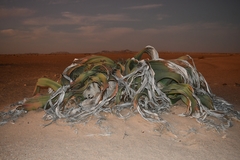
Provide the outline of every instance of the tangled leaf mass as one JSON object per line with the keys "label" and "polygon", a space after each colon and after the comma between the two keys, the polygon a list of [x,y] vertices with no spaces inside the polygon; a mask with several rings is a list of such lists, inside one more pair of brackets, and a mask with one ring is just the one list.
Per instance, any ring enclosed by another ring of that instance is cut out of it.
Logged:
{"label": "tangled leaf mass", "polygon": [[[60,118],[66,120],[66,122],[73,123],[85,122],[93,115],[101,118],[101,112],[113,113],[122,118],[127,118],[137,112],[148,121],[166,123],[166,121],[161,118],[161,114],[168,111],[176,102],[181,101],[187,106],[186,112],[179,116],[190,116],[195,117],[198,122],[206,124],[217,129],[224,129],[230,127],[232,117],[240,119],[240,112],[233,110],[233,106],[221,98],[212,93],[208,84],[202,75],[197,70],[193,60],[190,56],[184,56],[177,59],[170,60],[166,60],[159,58],[158,53],[153,46],[147,46],[132,58],[125,61],[115,62],[107,57],[99,56],[88,56],[81,59],[74,59],[73,63],[64,70],[60,79],[58,82],[45,78],[40,78],[37,82],[33,97],[24,100],[12,105],[13,109],[7,112],[0,112],[1,126],[9,121],[14,121],[27,111],[33,110],[42,107],[46,112],[44,119],[53,122]],[[41,88],[45,88],[49,87],[49,92],[44,94],[40,92]],[[150,59],[140,59],[145,52],[152,58]],[[220,125],[215,123],[210,117],[215,117],[221,121]],[[128,110],[128,113],[123,115],[122,110]]]}

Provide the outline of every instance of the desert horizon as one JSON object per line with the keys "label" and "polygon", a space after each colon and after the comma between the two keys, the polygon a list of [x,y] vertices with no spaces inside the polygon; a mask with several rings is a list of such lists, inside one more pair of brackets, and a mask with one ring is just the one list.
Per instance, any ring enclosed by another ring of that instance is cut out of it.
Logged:
{"label": "desert horizon", "polygon": [[[46,52],[40,53],[42,52],[30,52],[12,53],[1,53],[0,56],[3,55],[48,55],[69,54],[99,54],[103,53],[108,54],[127,53],[131,53],[133,54],[137,53],[142,50],[141,49],[139,50],[121,49],[123,50],[104,50],[93,52],[80,52],[82,51],[76,52],[60,51]],[[240,54],[240,52],[210,52],[192,51],[162,51],[158,50],[158,53],[161,54]]]}

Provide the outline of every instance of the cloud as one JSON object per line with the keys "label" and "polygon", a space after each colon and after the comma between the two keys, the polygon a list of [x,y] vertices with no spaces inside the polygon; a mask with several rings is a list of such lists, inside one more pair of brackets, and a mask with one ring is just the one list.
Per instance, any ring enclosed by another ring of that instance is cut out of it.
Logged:
{"label": "cloud", "polygon": [[115,22],[120,21],[137,21],[137,19],[132,19],[127,16],[123,14],[100,14],[93,16],[80,15],[69,12],[62,12],[60,18],[46,17],[42,17],[30,18],[23,21],[23,24],[28,25],[71,25],[75,24],[82,25],[86,25],[95,22],[103,22],[110,21]]}
{"label": "cloud", "polygon": [[132,19],[131,19],[125,15],[121,14],[100,14],[94,17],[91,17],[92,21],[137,21]]}
{"label": "cloud", "polygon": [[169,15],[163,14],[157,14],[156,16],[158,21],[159,20],[163,20],[165,18],[169,17]]}
{"label": "cloud", "polygon": [[108,41],[109,40],[113,39],[117,39],[121,37],[128,37],[128,34],[134,33],[135,32],[133,28],[123,27],[114,27],[112,28],[104,29],[101,31],[99,33],[103,39]]}
{"label": "cloud", "polygon": [[24,17],[32,15],[36,12],[35,11],[27,8],[2,8],[4,7],[0,8],[0,18],[15,17]]}
{"label": "cloud", "polygon": [[1,30],[0,33],[7,36],[11,36],[15,35],[15,31],[12,29],[4,29],[6,30]]}
{"label": "cloud", "polygon": [[173,33],[181,33],[186,32],[195,28],[195,24],[190,24],[192,23],[188,24],[188,23],[186,24],[172,25],[168,25],[161,27],[160,31],[164,33],[164,32]]}
{"label": "cloud", "polygon": [[135,20],[130,18],[124,14],[98,14],[94,16],[86,16],[82,15],[74,14],[70,12],[63,12],[62,15],[63,17],[68,18],[75,22],[76,23],[78,23],[84,21],[90,22],[105,21],[137,21]]}
{"label": "cloud", "polygon": [[54,5],[60,4],[73,3],[77,3],[81,1],[79,0],[71,0],[73,1],[65,0],[50,0],[49,3],[49,4]]}
{"label": "cloud", "polygon": [[146,5],[141,5],[124,8],[127,9],[150,9],[157,8],[162,6],[162,4],[150,4]]}
{"label": "cloud", "polygon": [[54,4],[52,5],[59,4],[64,4],[68,2],[68,0],[50,0],[49,3],[50,4]]}
{"label": "cloud", "polygon": [[52,25],[70,25],[80,23],[76,21],[71,20],[73,19],[58,18],[54,18],[45,16],[43,17],[30,18],[23,21],[23,24],[28,25],[49,25],[47,26]]}
{"label": "cloud", "polygon": [[[14,49],[18,45],[17,52],[42,52],[47,53],[62,50],[70,52],[93,52],[100,51],[104,49],[111,50],[118,50],[125,49],[136,50],[136,51],[149,44],[154,46],[158,49],[176,51],[196,51],[197,47],[208,52],[214,46],[212,42],[216,41],[220,44],[228,44],[228,38],[236,39],[236,44],[239,33],[236,26],[227,25],[223,25],[219,23],[188,23],[176,25],[160,25],[156,27],[148,27],[141,29],[137,29],[130,27],[107,27],[103,25],[93,23],[80,26],[74,29],[70,32],[61,30],[54,30],[54,27],[50,26],[33,26],[27,27],[23,30],[6,29],[0,31],[0,47],[3,51],[12,50],[7,47],[14,44]],[[71,28],[76,26],[66,26]],[[31,43],[31,47],[27,46]],[[6,48],[5,50],[1,48]]]}
{"label": "cloud", "polygon": [[98,26],[83,26],[81,27],[80,27],[76,30],[78,30],[85,33],[92,33],[98,29],[100,27]]}
{"label": "cloud", "polygon": [[44,38],[48,38],[46,37],[51,36],[52,33],[55,33],[47,28],[49,27],[43,26],[45,27],[35,27],[23,30],[13,29],[8,29],[0,30],[1,35],[4,35],[6,37],[12,38],[16,40],[20,40],[20,41],[24,39],[29,40],[39,39]]}
{"label": "cloud", "polygon": [[80,31],[77,33],[79,37],[84,37],[85,42],[86,41],[90,41],[101,42],[106,41],[117,38],[118,37],[123,36],[127,36],[128,33],[130,33],[134,32],[134,29],[125,27],[117,27],[107,28],[100,26],[82,26],[84,27],[80,27],[76,30]]}

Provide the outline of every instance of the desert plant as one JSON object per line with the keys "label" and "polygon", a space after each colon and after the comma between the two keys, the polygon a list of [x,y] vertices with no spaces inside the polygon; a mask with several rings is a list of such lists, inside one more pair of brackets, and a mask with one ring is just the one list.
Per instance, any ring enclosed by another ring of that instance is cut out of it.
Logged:
{"label": "desert plant", "polygon": [[[168,111],[176,102],[181,101],[186,104],[187,108],[185,113],[181,114],[183,116],[191,116],[196,118],[198,122],[204,123],[219,128],[230,127],[230,117],[234,116],[239,119],[239,112],[233,110],[232,105],[211,93],[210,87],[202,75],[197,70],[193,60],[190,56],[184,56],[177,59],[169,60],[160,59],[158,53],[152,46],[147,46],[132,58],[125,61],[115,62],[107,57],[99,56],[88,56],[81,59],[74,59],[73,63],[64,70],[58,83],[46,78],[40,78],[37,82],[33,97],[21,102],[19,106],[15,109],[19,111],[28,111],[42,107],[46,113],[43,119],[55,121],[59,118],[64,118],[68,122],[74,123],[84,121],[93,115],[100,116],[99,112],[111,112],[123,118],[127,118],[130,114],[123,116],[121,113],[122,110],[127,108],[130,112],[137,111],[144,119],[154,122],[165,122],[161,117],[161,113]],[[224,122],[220,126],[213,123],[207,118],[212,116],[219,118]],[[1,113],[2,124],[6,123],[9,119],[6,113]],[[40,88],[50,88],[50,93],[41,94]],[[11,111],[10,116],[15,117],[24,112],[15,112]],[[145,52],[152,58],[150,59],[140,59]]]}

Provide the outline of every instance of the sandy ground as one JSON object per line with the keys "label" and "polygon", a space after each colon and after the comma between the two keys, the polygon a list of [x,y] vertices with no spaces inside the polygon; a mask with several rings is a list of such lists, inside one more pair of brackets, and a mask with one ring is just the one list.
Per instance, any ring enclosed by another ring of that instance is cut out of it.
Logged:
{"label": "sandy ground", "polygon": [[[72,159],[88,159],[92,160],[97,159],[200,159],[240,159],[240,122],[233,120],[233,126],[224,132],[219,133],[212,129],[207,129],[206,126],[197,123],[195,119],[188,117],[179,117],[177,114],[185,111],[184,106],[175,106],[171,112],[161,116],[169,122],[170,128],[165,128],[162,124],[146,122],[140,115],[136,115],[126,120],[120,119],[113,115],[109,114],[105,114],[107,120],[103,121],[96,125],[97,119],[93,118],[87,124],[78,124],[70,126],[63,122],[59,121],[47,127],[42,127],[45,122],[41,119],[45,112],[40,110],[27,113],[24,117],[19,118],[15,123],[9,123],[0,127],[0,160],[11,159],[27,160],[32,159],[36,160],[45,159],[59,160]],[[44,76],[55,80],[57,80],[62,71],[76,58],[88,55],[86,54],[59,54],[57,55],[0,55],[0,110],[14,102],[21,100],[26,97],[31,97],[37,79]],[[204,75],[212,90],[215,94],[223,98],[234,105],[236,110],[240,110],[240,55],[236,54],[206,54],[197,53],[191,54],[199,71]],[[109,57],[115,59],[133,57],[132,53],[122,53],[111,54],[103,53]],[[184,53],[161,53],[159,56],[165,59],[172,59],[186,54]]]}

